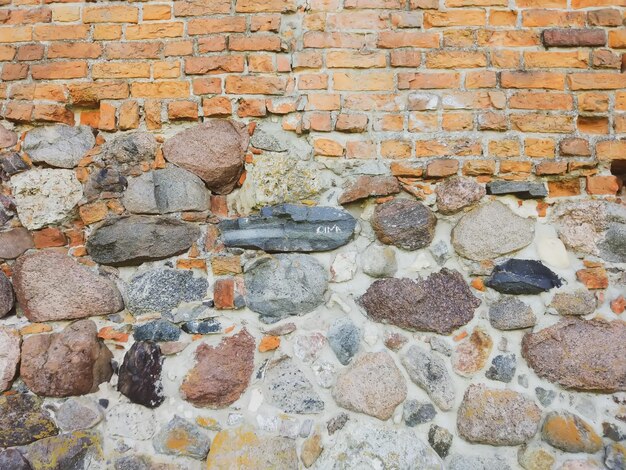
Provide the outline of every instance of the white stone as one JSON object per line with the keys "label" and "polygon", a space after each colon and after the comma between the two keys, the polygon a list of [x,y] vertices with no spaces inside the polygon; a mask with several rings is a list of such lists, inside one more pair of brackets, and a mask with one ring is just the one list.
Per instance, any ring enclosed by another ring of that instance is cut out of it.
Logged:
{"label": "white stone", "polygon": [[7,390],[15,376],[18,363],[20,359],[20,336],[16,330],[5,328],[0,328],[0,392]]}
{"label": "white stone", "polygon": [[570,263],[566,248],[562,241],[557,238],[542,238],[544,237],[538,239],[537,244],[537,250],[541,261],[556,268],[565,269],[570,267]]}
{"label": "white stone", "polygon": [[256,412],[259,408],[263,402],[263,395],[261,390],[257,389],[253,389],[251,393],[250,401],[248,406],[248,410],[252,412]]}
{"label": "white stone", "polygon": [[157,426],[154,411],[140,405],[123,403],[119,403],[110,409],[106,417],[106,427],[107,431],[110,435],[135,439],[136,440],[146,440],[152,438],[156,432]]}
{"label": "white stone", "polygon": [[349,252],[339,253],[335,258],[330,269],[332,282],[345,282],[350,280],[355,276],[357,265],[356,267],[357,254],[354,250]]}
{"label": "white stone", "polygon": [[36,230],[52,224],[59,224],[71,218],[78,203],[83,195],[82,185],[76,177],[74,171],[63,169],[34,169],[11,177],[12,192],[16,203],[19,219],[23,226],[30,230]]}

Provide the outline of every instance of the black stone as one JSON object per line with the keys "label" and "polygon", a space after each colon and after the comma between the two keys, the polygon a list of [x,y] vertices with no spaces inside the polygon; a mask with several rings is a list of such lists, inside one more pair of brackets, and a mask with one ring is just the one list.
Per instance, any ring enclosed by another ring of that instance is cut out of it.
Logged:
{"label": "black stone", "polygon": [[513,195],[521,199],[531,199],[544,198],[548,195],[546,187],[543,183],[535,183],[519,181],[507,181],[500,180],[487,183],[486,188],[489,195]]}
{"label": "black stone", "polygon": [[441,458],[445,458],[448,454],[453,440],[453,435],[446,429],[436,425],[437,424],[432,424],[429,430],[428,437],[429,443],[433,449]]}
{"label": "black stone", "polygon": [[179,339],[181,333],[179,328],[172,323],[165,320],[157,320],[135,327],[133,334],[134,339],[137,341],[153,341],[157,342],[166,341],[175,341]]}
{"label": "black stone", "polygon": [[107,409],[109,405],[109,400],[107,399],[99,399],[98,402],[101,407],[105,409]]}
{"label": "black stone", "polygon": [[288,204],[280,204],[262,209],[259,215],[223,221],[219,223],[218,227],[222,235],[223,243],[228,247],[237,247],[263,250],[267,252],[307,252],[332,250],[348,243],[352,237],[357,222],[348,212],[331,207],[310,207],[302,205]]}
{"label": "black stone", "polygon": [[536,294],[549,291],[553,288],[562,286],[562,281],[555,273],[538,261],[532,260],[510,259],[501,264],[496,266],[493,270],[490,277],[485,281],[485,285],[501,293],[518,295],[529,294]]}
{"label": "black stone", "polygon": [[7,449],[0,452],[0,470],[31,470],[32,468],[28,462],[24,457],[18,450],[14,449]]}
{"label": "black stone", "polygon": [[149,408],[155,408],[162,404],[165,399],[161,377],[163,357],[159,346],[152,342],[135,342],[125,356],[119,371],[118,391],[129,398],[131,402],[139,404]]}
{"label": "black stone", "polygon": [[203,321],[188,321],[182,324],[181,327],[184,332],[190,334],[209,334],[220,333],[222,330],[222,326],[220,322],[215,319],[210,319]]}

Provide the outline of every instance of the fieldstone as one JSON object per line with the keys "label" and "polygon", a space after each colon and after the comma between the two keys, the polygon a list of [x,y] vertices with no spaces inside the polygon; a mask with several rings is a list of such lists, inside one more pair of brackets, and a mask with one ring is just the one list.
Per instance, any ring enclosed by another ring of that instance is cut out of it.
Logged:
{"label": "fieldstone", "polygon": [[447,457],[453,440],[453,435],[446,429],[435,424],[432,424],[429,429],[428,438],[429,443],[431,446],[440,457],[443,458]]}
{"label": "fieldstone", "polygon": [[210,443],[210,439],[203,429],[196,425],[176,415],[171,421],[157,433],[153,440],[153,445],[156,451],[162,454],[189,457],[200,460],[205,459],[209,451]]}
{"label": "fieldstone", "polygon": [[42,409],[43,400],[39,397],[19,393],[17,394],[0,396],[0,448],[10,447],[24,445],[46,437],[53,436],[58,433],[58,428],[47,412]]}
{"label": "fieldstone", "polygon": [[136,341],[152,341],[156,342],[169,341],[176,341],[179,339],[181,332],[180,328],[176,325],[166,320],[155,320],[150,322],[134,327],[133,336]]}
{"label": "fieldstone", "polygon": [[[0,468],[8,470],[32,470],[32,468],[28,462],[20,452],[16,449],[8,449],[0,451]],[[0,140],[1,138],[1,132],[0,134]]]}
{"label": "fieldstone", "polygon": [[155,461],[152,457],[145,455],[139,455],[135,454],[133,455],[126,455],[115,460],[114,467],[115,470],[180,470],[180,466],[178,464],[161,462]]}
{"label": "fieldstone", "polygon": [[0,148],[8,148],[13,146],[17,143],[18,137],[16,133],[12,131],[7,129],[4,125],[0,124]]}
{"label": "fieldstone", "polygon": [[377,176],[361,175],[356,178],[348,182],[344,185],[343,192],[338,199],[339,204],[347,204],[374,196],[386,196],[399,193],[402,190],[400,184],[396,177],[390,176]]}
{"label": "fieldstone", "polygon": [[29,164],[25,161],[19,153],[15,152],[7,152],[5,153],[0,153],[0,180],[7,180],[11,176],[29,170],[30,168]]}
{"label": "fieldstone", "polygon": [[183,398],[196,406],[214,408],[224,408],[234,403],[247,388],[254,368],[254,357],[255,341],[245,328],[237,334],[223,339],[218,346],[212,347],[202,343],[195,351],[196,364],[185,377],[180,389]]}
{"label": "fieldstone", "polygon": [[555,294],[551,302],[550,306],[556,310],[560,315],[573,316],[580,316],[589,315],[595,312],[596,306],[596,299],[593,293],[585,289],[580,289],[573,292],[559,292]]}
{"label": "fieldstone", "polygon": [[296,336],[293,346],[294,355],[299,359],[306,363],[311,363],[318,359],[320,354],[327,343],[326,337],[320,333],[313,333],[311,334],[304,334]]}
{"label": "fieldstone", "polygon": [[591,458],[587,459],[566,460],[557,470],[605,470],[599,462],[594,459]]}
{"label": "fieldstone", "polygon": [[382,420],[389,419],[398,405],[404,401],[407,395],[407,387],[403,377],[389,353],[384,351],[375,353],[364,353],[353,360],[352,365],[339,376],[332,392],[334,398],[338,405],[349,410],[366,414]]}
{"label": "fieldstone", "polygon": [[248,425],[244,425],[233,429],[223,430],[217,433],[213,440],[207,462],[207,470],[229,470],[235,468],[239,470],[257,470],[294,469],[298,468],[298,459],[295,440],[283,437],[263,435]]}
{"label": "fieldstone", "polygon": [[604,422],[602,423],[603,431],[603,436],[617,442],[624,440],[626,440],[626,429],[621,429],[618,425],[613,423]]}
{"label": "fieldstone", "polygon": [[104,460],[102,438],[99,433],[92,431],[75,431],[75,432],[44,438],[22,448],[26,458],[34,470],[63,470],[67,469],[78,470],[87,470],[104,468]]}
{"label": "fieldstone", "polygon": [[136,274],[130,281],[127,288],[127,308],[133,315],[156,314],[167,314],[182,303],[202,300],[207,293],[208,283],[206,277],[195,277],[192,270],[178,270],[166,268],[156,268]]}
{"label": "fieldstone", "polygon": [[626,466],[626,445],[622,444],[615,443],[611,443],[605,447],[604,463],[606,467],[610,470],[623,470]]}
{"label": "fieldstone", "polygon": [[527,328],[534,326],[536,322],[536,318],[531,307],[515,297],[511,296],[504,296],[489,307],[489,320],[492,326],[500,330],[511,330]]}
{"label": "fieldstone", "polygon": [[530,295],[548,291],[553,288],[562,286],[562,280],[552,271],[540,262],[535,260],[509,259],[494,268],[489,278],[484,281],[485,285],[501,293],[517,295]]}
{"label": "fieldstone", "polygon": [[264,394],[269,403],[287,413],[307,414],[312,413],[321,413],[324,409],[325,404],[316,391],[311,383],[304,374],[297,366],[291,358],[285,356],[276,360],[269,364],[265,372]]}
{"label": "fieldstone", "polygon": [[331,436],[345,427],[350,418],[350,416],[346,413],[343,412],[327,421],[327,429],[329,436]]}
{"label": "fieldstone", "polygon": [[557,383],[566,388],[611,393],[618,391],[626,391],[626,363],[623,359],[626,355],[626,323],[619,321],[607,322],[600,320],[585,320],[572,317],[561,320],[558,324],[524,336],[522,343],[522,355],[537,375],[553,383]]}
{"label": "fieldstone", "polygon": [[157,423],[153,409],[129,403],[119,402],[107,412],[105,420],[105,427],[108,435],[143,441],[151,438],[156,434]]}
{"label": "fieldstone", "polygon": [[436,189],[437,203],[437,210],[443,214],[454,214],[467,207],[473,206],[480,201],[485,194],[485,188],[481,185],[471,178],[459,177],[455,177],[437,185]]}
{"label": "fieldstone", "polygon": [[502,354],[494,357],[490,367],[485,373],[486,378],[507,383],[513,379],[516,369],[516,358],[515,354]]}
{"label": "fieldstone", "polygon": [[371,423],[355,422],[347,425],[338,436],[333,448],[327,448],[312,468],[320,470],[331,468],[337,470],[362,469],[378,468],[385,470],[395,469],[400,470],[418,469],[423,470],[441,470],[445,468],[443,463],[435,451],[420,439],[414,430],[405,428],[401,429]]}
{"label": "fieldstone", "polygon": [[393,277],[397,270],[397,262],[395,252],[393,248],[389,246],[383,246],[376,243],[373,243],[366,248],[361,257],[361,266],[364,273],[372,277],[378,278]]}
{"label": "fieldstone", "polygon": [[301,454],[301,459],[305,467],[308,468],[312,466],[316,461],[319,457],[323,450],[322,437],[320,433],[316,432],[305,440],[302,445]]}
{"label": "fieldstone", "polygon": [[487,194],[500,196],[507,195],[513,195],[520,199],[538,199],[547,197],[548,193],[544,183],[521,181],[513,181],[498,180],[487,183]]}
{"label": "fieldstone", "polygon": [[118,373],[118,390],[132,402],[151,408],[155,408],[161,405],[165,399],[161,378],[163,359],[161,351],[158,345],[152,342],[139,341],[134,343],[126,354]]}
{"label": "fieldstone", "polygon": [[145,173],[128,181],[128,187],[124,195],[122,202],[125,208],[130,212],[138,214],[163,214],[187,211],[204,211],[209,209],[209,194],[202,180],[192,173],[177,167],[168,168]]}
{"label": "fieldstone", "polygon": [[332,250],[348,243],[352,238],[357,221],[348,212],[331,207],[316,206],[310,207],[302,205],[288,204],[282,204],[276,206],[266,207],[262,209],[259,215],[221,221],[218,226],[222,236],[223,243],[228,247],[237,247],[263,250],[267,252],[301,252],[324,251]]}
{"label": "fieldstone", "polygon": [[469,337],[457,345],[452,356],[452,365],[455,372],[461,376],[470,377],[484,368],[493,347],[493,341],[487,332],[482,329],[477,327],[473,331]]}
{"label": "fieldstone", "polygon": [[411,380],[420,387],[426,391],[428,395],[438,408],[444,411],[452,409],[455,399],[455,392],[454,383],[443,359],[437,355],[414,344],[401,356],[401,360]]}
{"label": "fieldstone", "polygon": [[20,347],[21,339],[17,330],[4,327],[0,327],[0,393],[9,389],[16,374],[18,364],[20,360]]}
{"label": "fieldstone", "polygon": [[280,254],[275,256],[260,259],[244,276],[246,305],[252,310],[260,314],[261,321],[265,323],[273,323],[291,315],[301,315],[312,311],[324,302],[324,294],[328,285],[328,275],[325,268],[313,256],[297,254]]}
{"label": "fieldstone", "polygon": [[502,390],[490,389],[482,385],[470,385],[466,391],[457,415],[457,424],[459,435],[469,442],[498,446],[512,446],[522,444],[534,436],[538,429],[541,416],[541,410],[531,399],[522,394],[509,390]]}
{"label": "fieldstone", "polygon": [[92,393],[98,389],[99,384],[109,381],[112,375],[111,352],[97,336],[97,327],[92,320],[80,320],[66,326],[61,332],[49,334],[40,334],[27,337],[23,339],[20,370],[20,375],[27,387],[37,395],[51,397],[62,397]]}
{"label": "fieldstone", "polygon": [[211,318],[203,321],[188,321],[182,324],[181,328],[185,333],[192,334],[199,334],[203,335],[212,334],[217,334],[222,332],[222,325],[216,318]]}
{"label": "fieldstone", "polygon": [[580,453],[594,453],[599,451],[602,447],[602,438],[594,431],[592,427],[578,416],[568,412],[551,412],[545,418],[542,429],[542,439],[552,446],[565,452]]}
{"label": "fieldstone", "polygon": [[413,427],[417,425],[432,421],[435,417],[437,413],[434,406],[429,403],[423,403],[416,400],[406,400],[403,406],[403,421],[405,422],[406,426]]}
{"label": "fieldstone", "polygon": [[459,255],[469,259],[477,261],[490,260],[521,249],[527,246],[533,241],[534,233],[534,221],[516,215],[509,207],[498,201],[494,201],[474,209],[462,217],[452,231],[452,245]]}
{"label": "fieldstone", "polygon": [[438,272],[431,274],[428,278],[417,281],[405,278],[400,279],[392,278],[378,280],[372,283],[358,302],[372,320],[392,324],[405,329],[416,331],[428,331],[443,334],[449,334],[457,328],[466,324],[473,318],[475,309],[480,305],[480,300],[474,296],[461,274],[457,271],[444,268]]}
{"label": "fieldstone", "polygon": [[448,466],[448,470],[512,470],[511,465],[510,467],[504,458],[497,456],[472,456],[456,454],[450,460]]}
{"label": "fieldstone", "polygon": [[524,470],[552,470],[556,461],[554,455],[540,445],[527,443],[520,447],[518,454],[518,462]]}
{"label": "fieldstone", "polygon": [[168,139],[163,146],[164,156],[166,160],[195,174],[204,180],[211,191],[218,194],[228,194],[234,189],[244,169],[245,152],[248,146],[249,138],[246,125],[228,120],[211,120],[185,130]]}
{"label": "fieldstone", "polygon": [[200,236],[200,230],[196,225],[166,217],[130,216],[117,218],[106,222],[95,230],[88,239],[86,244],[87,250],[93,260],[100,264],[111,265],[138,264],[142,262],[167,258],[186,251]]}
{"label": "fieldstone", "polygon": [[540,260],[544,263],[559,269],[566,269],[570,267],[570,260],[565,246],[560,239],[553,237],[539,237],[536,241],[536,247]]}
{"label": "fieldstone", "polygon": [[58,125],[35,128],[26,133],[22,148],[33,162],[39,163],[44,162],[51,166],[70,169],[76,167],[80,161],[94,146],[96,142],[93,130],[87,126],[80,126],[74,127],[60,124]]}
{"label": "fieldstone", "polygon": [[102,168],[91,173],[90,177],[85,186],[84,191],[84,195],[90,200],[96,199],[103,193],[118,195],[124,192],[128,185],[128,179],[116,168]]}
{"label": "fieldstone", "polygon": [[427,247],[433,241],[437,220],[433,213],[422,203],[414,200],[397,198],[391,201],[378,205],[374,211],[371,220],[371,224],[378,239],[384,244],[393,245],[406,250],[413,251]]}
{"label": "fieldstone", "polygon": [[0,318],[4,317],[13,309],[14,303],[14,298],[13,289],[12,285],[10,281],[2,271],[0,271]]}
{"label": "fieldstone", "polygon": [[13,259],[17,258],[29,249],[34,248],[34,242],[30,233],[27,229],[20,227],[4,232],[0,232],[0,259]]}
{"label": "fieldstone", "polygon": [[112,140],[106,142],[102,149],[100,156],[106,166],[121,170],[125,174],[136,171],[142,162],[151,162],[155,159],[158,147],[158,144],[155,137],[148,132],[137,131],[128,133],[116,135]]}
{"label": "fieldstone", "polygon": [[19,257],[14,266],[13,282],[18,302],[27,318],[33,322],[64,320],[111,314],[118,312],[124,308],[122,297],[114,282],[95,273],[90,269],[78,263],[65,254],[53,251],[40,251]]}
{"label": "fieldstone", "polygon": [[76,398],[70,398],[63,403],[55,413],[55,419],[60,428],[65,432],[69,432],[88,429],[92,428],[98,424],[104,418],[100,407],[95,403],[88,399]]}
{"label": "fieldstone", "polygon": [[334,322],[328,332],[327,337],[329,343],[336,356],[341,364],[346,365],[350,362],[353,356],[358,352],[360,345],[361,333],[359,328],[354,325],[350,320],[345,319],[341,319]]}
{"label": "fieldstone", "polygon": [[10,181],[19,219],[22,225],[30,230],[36,230],[49,225],[61,224],[72,219],[75,213],[75,208],[83,196],[82,184],[78,181],[73,170],[57,169],[34,169],[13,176]]}
{"label": "fieldstone", "polygon": [[280,139],[276,137],[277,129],[269,127],[265,122],[258,123],[250,140],[250,145],[257,149],[272,152],[285,152],[290,149],[286,139]]}
{"label": "fieldstone", "polygon": [[10,198],[1,193],[0,194],[0,228],[5,225],[15,216],[16,211],[15,202]]}

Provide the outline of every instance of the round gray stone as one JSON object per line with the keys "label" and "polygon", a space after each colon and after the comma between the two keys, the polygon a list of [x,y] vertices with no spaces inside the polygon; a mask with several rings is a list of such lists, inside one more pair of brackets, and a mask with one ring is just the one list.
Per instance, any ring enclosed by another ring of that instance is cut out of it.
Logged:
{"label": "round gray stone", "polygon": [[531,307],[515,297],[511,296],[505,296],[490,306],[489,311],[489,318],[491,325],[495,328],[502,330],[510,330],[528,328],[534,326],[536,322],[536,318]]}
{"label": "round gray stone", "polygon": [[363,272],[368,275],[376,278],[393,277],[397,270],[397,262],[395,252],[393,248],[389,246],[384,246],[374,243],[368,246],[361,257],[361,261]]}
{"label": "round gray stone", "polygon": [[89,150],[93,148],[96,142],[92,129],[87,126],[80,126],[74,127],[60,124],[58,125],[35,128],[27,133],[24,140],[23,149],[34,162],[44,162],[51,166],[63,168],[74,168]]}
{"label": "round gray stone", "polygon": [[331,347],[335,353],[340,363],[346,365],[350,362],[353,356],[358,352],[360,344],[361,334],[360,330],[349,320],[345,319],[339,319],[330,328],[327,335],[327,339]]}
{"label": "round gray stone", "polygon": [[324,402],[315,390],[312,384],[294,362],[291,358],[285,357],[272,362],[269,366],[265,374],[264,394],[269,403],[287,413],[305,414],[314,413],[321,413],[325,406]]}

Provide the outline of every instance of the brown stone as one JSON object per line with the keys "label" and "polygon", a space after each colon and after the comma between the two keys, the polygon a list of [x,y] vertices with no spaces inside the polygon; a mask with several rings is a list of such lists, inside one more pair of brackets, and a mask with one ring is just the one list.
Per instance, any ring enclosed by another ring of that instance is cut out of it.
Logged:
{"label": "brown stone", "polygon": [[17,143],[17,133],[7,130],[4,126],[0,124],[0,148],[6,148],[11,147]]}
{"label": "brown stone", "polygon": [[454,371],[460,375],[470,377],[483,369],[488,359],[493,347],[493,341],[487,332],[479,328],[475,328],[471,335],[457,346],[452,357],[452,363]]}
{"label": "brown stone", "polygon": [[392,324],[410,330],[438,332],[440,334],[449,334],[457,328],[466,324],[473,318],[475,309],[480,305],[480,300],[474,297],[469,287],[459,272],[444,268],[440,271],[432,274],[424,280],[415,281],[405,278],[400,279],[390,278],[378,280],[371,284],[367,291],[358,301],[365,310],[368,316],[375,321]]}
{"label": "brown stone", "polygon": [[165,159],[194,173],[204,180],[211,191],[220,194],[227,194],[231,192],[238,182],[244,168],[244,153],[248,146],[249,138],[245,125],[228,120],[211,120],[181,132],[166,141],[163,147]]}
{"label": "brown stone", "polygon": [[379,240],[383,243],[393,245],[406,250],[412,251],[426,247],[431,243],[434,236],[437,220],[433,213],[423,204],[414,200],[398,198],[377,206],[371,219],[371,224]]}
{"label": "brown stone", "polygon": [[196,364],[185,377],[180,390],[183,398],[196,406],[215,408],[223,408],[235,403],[247,387],[254,368],[254,356],[255,342],[253,337],[245,329],[233,336],[223,339],[219,345],[212,347],[204,343],[199,346],[196,351]]}
{"label": "brown stone", "polygon": [[399,193],[401,189],[399,182],[394,176],[372,176],[362,175],[344,186],[344,191],[338,200],[339,204],[346,204],[373,196],[385,196]]}
{"label": "brown stone", "polygon": [[606,32],[602,29],[549,29],[543,31],[543,43],[545,47],[598,47],[605,46],[607,39]]}
{"label": "brown stone", "polygon": [[486,193],[485,187],[479,184],[471,178],[457,177],[459,178],[453,178],[445,182],[438,185],[436,189],[437,199],[437,210],[443,214],[452,214],[457,212],[466,207],[476,204]]}
{"label": "brown stone", "polygon": [[608,287],[609,281],[607,273],[604,267],[594,267],[590,268],[582,269],[576,272],[577,279],[582,283],[589,289],[604,289]]}
{"label": "brown stone", "polygon": [[0,328],[0,393],[10,388],[12,382],[15,376],[20,358],[20,347],[21,339],[17,330],[1,327]]}
{"label": "brown stone", "polygon": [[522,355],[536,374],[545,379],[571,389],[612,393],[618,391],[626,391],[626,328],[626,324],[620,321],[607,322],[600,320],[584,320],[573,317],[565,319],[554,325],[534,333],[527,334],[522,340]]}
{"label": "brown stone", "polygon": [[123,300],[114,282],[98,275],[89,269],[75,262],[71,257],[52,251],[42,251],[20,257],[14,266],[14,287],[18,301],[28,319],[32,321],[51,321],[81,318],[116,313],[124,308]]}
{"label": "brown stone", "polygon": [[579,453],[594,453],[599,451],[602,447],[602,440],[589,424],[576,415],[566,412],[552,412],[545,418],[542,429],[542,437],[547,443],[556,448],[566,452]]}
{"label": "brown stone", "polygon": [[0,259],[14,259],[18,257],[26,251],[34,247],[33,239],[29,231],[24,228],[20,227],[4,232],[0,232]]}
{"label": "brown stone", "polygon": [[113,372],[111,365],[112,353],[97,336],[97,328],[94,322],[90,320],[80,320],[69,325],[58,333],[36,335],[28,337],[23,341],[20,371],[21,378],[30,390],[40,396],[59,397],[82,395],[95,392],[100,384],[109,380]]}

